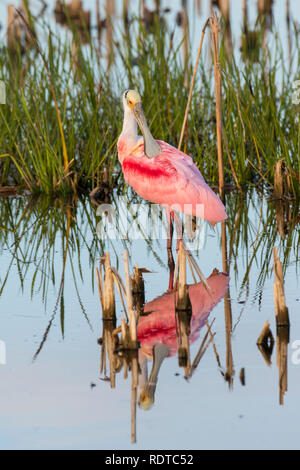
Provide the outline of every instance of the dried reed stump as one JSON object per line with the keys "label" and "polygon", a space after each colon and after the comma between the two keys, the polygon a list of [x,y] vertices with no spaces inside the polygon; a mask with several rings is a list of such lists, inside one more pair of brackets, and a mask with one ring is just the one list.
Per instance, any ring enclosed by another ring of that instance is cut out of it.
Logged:
{"label": "dried reed stump", "polygon": [[260,335],[257,341],[257,345],[267,365],[270,366],[271,364],[271,358],[273,350],[274,344],[274,338],[268,321],[266,321],[264,325]]}
{"label": "dried reed stump", "polygon": [[282,159],[278,161],[277,161],[274,167],[274,189],[273,194],[274,198],[278,199],[282,199],[286,196],[290,194],[291,190],[290,192],[291,186],[290,177],[286,169],[286,165],[283,159]]}
{"label": "dried reed stump", "polygon": [[274,297],[275,309],[276,321],[277,327],[285,327],[289,328],[290,323],[289,322],[289,318],[288,309],[286,305],[284,289],[284,280],[283,276],[282,265],[278,258],[277,252],[277,248],[275,247],[273,248],[274,266],[274,274],[275,278],[274,291]]}
{"label": "dried reed stump", "polygon": [[133,304],[137,313],[137,322],[141,314],[142,315],[143,315],[145,299],[145,290],[144,285],[143,272],[147,272],[149,271],[142,268],[140,270],[137,263],[135,269],[133,276],[130,277],[132,292],[133,300]]}
{"label": "dried reed stump", "polygon": [[104,288],[103,303],[103,320],[116,320],[115,305],[114,279],[110,263],[110,258],[109,253],[105,253],[105,259],[104,263],[105,269]]}
{"label": "dried reed stump", "polygon": [[190,367],[189,337],[190,333],[190,322],[192,314],[192,308],[189,295],[188,287],[186,283],[186,254],[181,241],[178,256],[179,271],[178,280],[178,287],[176,309],[176,314],[179,325],[179,338],[178,359],[180,367]]}

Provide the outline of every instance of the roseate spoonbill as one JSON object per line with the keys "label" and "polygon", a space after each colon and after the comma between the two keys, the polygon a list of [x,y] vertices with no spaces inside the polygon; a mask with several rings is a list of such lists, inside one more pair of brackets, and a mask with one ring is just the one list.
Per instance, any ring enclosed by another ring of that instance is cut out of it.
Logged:
{"label": "roseate spoonbill", "polygon": [[[157,141],[151,136],[142,107],[141,97],[136,91],[128,90],[123,93],[124,119],[122,132],[118,140],[118,156],[121,163],[125,179],[141,197],[155,203],[171,207],[175,205],[182,212],[197,215],[197,204],[204,206],[203,218],[213,225],[227,218],[224,205],[218,197],[205,182],[199,170],[193,162],[192,158],[163,141]],[[143,137],[139,137],[137,133],[137,123],[139,124]]]}
{"label": "roseate spoonbill", "polygon": [[[193,162],[192,158],[167,143],[159,140],[155,140],[151,134],[144,114],[140,94],[133,90],[126,90],[123,95],[124,118],[122,131],[118,140],[118,157],[121,164],[125,180],[142,198],[166,207],[168,221],[171,229],[168,244],[169,266],[173,266],[174,262],[171,251],[173,229],[171,218],[174,218],[174,210],[188,214],[201,216],[213,225],[227,218],[224,205],[218,197],[205,182],[199,170]],[[141,130],[143,137],[138,136],[137,129],[137,123]]]}

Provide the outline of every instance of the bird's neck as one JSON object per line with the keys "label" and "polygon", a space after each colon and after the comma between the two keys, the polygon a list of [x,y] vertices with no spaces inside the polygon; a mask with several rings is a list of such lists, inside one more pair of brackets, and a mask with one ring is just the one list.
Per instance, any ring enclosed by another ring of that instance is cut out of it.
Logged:
{"label": "bird's neck", "polygon": [[137,130],[137,124],[135,119],[131,112],[125,109],[122,131],[119,137],[118,142],[118,149],[119,159],[121,163],[125,156],[127,156],[130,152],[132,150],[138,145],[139,141]]}
{"label": "bird's neck", "polygon": [[138,138],[137,131],[137,123],[131,111],[125,110],[124,115],[123,126],[121,135],[125,135],[133,139],[137,139]]}
{"label": "bird's neck", "polygon": [[125,109],[124,114],[123,126],[122,131],[118,140],[118,148],[119,160],[122,162],[125,157],[126,156],[143,141],[144,143],[144,151],[146,155],[151,158],[156,156],[161,153],[161,149],[159,145],[155,140],[152,135],[145,119],[141,128],[143,136],[143,138],[138,136],[137,131],[137,124],[136,120],[131,111]]}

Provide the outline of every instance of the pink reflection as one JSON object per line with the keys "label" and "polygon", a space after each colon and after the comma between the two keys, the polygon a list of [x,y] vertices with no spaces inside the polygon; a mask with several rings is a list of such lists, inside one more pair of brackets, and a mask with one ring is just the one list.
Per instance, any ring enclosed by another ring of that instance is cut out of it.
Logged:
{"label": "pink reflection", "polygon": [[[138,336],[141,346],[141,352],[145,353],[148,357],[152,357],[153,346],[160,343],[169,346],[169,356],[174,355],[177,351],[177,342],[175,322],[175,292],[168,292],[146,304],[144,308],[144,313],[151,312],[149,315],[140,317],[138,325]],[[191,330],[190,339],[191,343],[198,339],[200,330],[205,323],[211,311],[219,302],[224,296],[228,288],[229,278],[227,274],[214,270],[207,280],[213,292],[209,294],[201,282],[189,286],[189,293],[192,306],[192,316],[190,326]]]}

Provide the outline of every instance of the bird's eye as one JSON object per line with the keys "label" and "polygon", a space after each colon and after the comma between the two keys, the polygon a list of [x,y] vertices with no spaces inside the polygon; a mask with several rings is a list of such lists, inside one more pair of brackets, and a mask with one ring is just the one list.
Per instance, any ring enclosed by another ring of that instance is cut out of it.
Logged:
{"label": "bird's eye", "polygon": [[133,104],[131,100],[129,100],[128,103],[130,105],[132,105]]}

